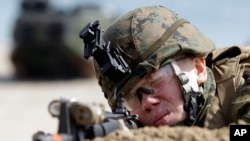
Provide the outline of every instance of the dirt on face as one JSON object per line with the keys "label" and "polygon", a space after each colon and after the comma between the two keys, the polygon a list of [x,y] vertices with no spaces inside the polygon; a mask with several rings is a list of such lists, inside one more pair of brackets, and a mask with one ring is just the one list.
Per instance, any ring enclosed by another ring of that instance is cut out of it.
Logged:
{"label": "dirt on face", "polygon": [[111,133],[108,135],[104,137],[98,137],[92,140],[95,141],[229,141],[229,127],[225,127],[218,129],[210,129],[198,127],[189,127],[177,126],[175,127],[164,126],[160,127],[146,127],[134,130],[127,131],[123,131],[119,130]]}

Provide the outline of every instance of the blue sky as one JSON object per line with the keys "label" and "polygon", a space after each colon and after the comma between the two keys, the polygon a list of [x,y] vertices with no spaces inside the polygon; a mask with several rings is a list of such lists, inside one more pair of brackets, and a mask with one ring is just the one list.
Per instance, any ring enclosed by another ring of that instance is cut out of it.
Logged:
{"label": "blue sky", "polygon": [[[246,1],[224,0],[186,0],[187,1],[179,0],[90,0],[49,0],[51,3],[59,8],[70,8],[75,6],[79,4],[83,4],[92,2],[95,3],[99,3],[115,11],[123,13],[138,7],[148,5],[161,5],[165,6],[174,11],[183,17],[187,19],[194,25],[198,28],[210,38],[214,41],[217,46],[244,45],[250,38],[250,1]],[[0,17],[1,21],[0,28],[1,32],[0,37],[0,43],[9,43],[12,41],[11,37],[13,24],[16,18],[19,13],[19,4],[22,0],[9,0],[4,2],[4,4],[0,5]]]}

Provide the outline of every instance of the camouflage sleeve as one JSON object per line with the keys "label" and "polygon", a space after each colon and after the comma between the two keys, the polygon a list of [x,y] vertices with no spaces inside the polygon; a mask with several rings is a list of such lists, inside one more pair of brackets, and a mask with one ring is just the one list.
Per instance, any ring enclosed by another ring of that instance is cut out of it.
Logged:
{"label": "camouflage sleeve", "polygon": [[244,76],[243,76],[245,80],[245,84],[238,90],[237,89],[237,94],[236,98],[232,101],[231,114],[231,122],[238,123],[239,120],[242,120],[248,123],[250,123],[250,73]]}

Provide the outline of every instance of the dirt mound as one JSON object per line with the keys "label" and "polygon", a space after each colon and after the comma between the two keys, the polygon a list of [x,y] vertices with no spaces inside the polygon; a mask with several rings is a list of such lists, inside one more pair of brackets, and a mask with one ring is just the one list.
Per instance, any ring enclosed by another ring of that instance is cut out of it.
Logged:
{"label": "dirt mound", "polygon": [[146,127],[139,129],[125,132],[123,131],[116,131],[111,133],[107,136],[102,138],[99,137],[94,139],[93,141],[229,141],[229,130],[228,126],[223,128],[210,130],[205,128],[195,127],[174,127],[164,126],[159,128],[151,127]]}

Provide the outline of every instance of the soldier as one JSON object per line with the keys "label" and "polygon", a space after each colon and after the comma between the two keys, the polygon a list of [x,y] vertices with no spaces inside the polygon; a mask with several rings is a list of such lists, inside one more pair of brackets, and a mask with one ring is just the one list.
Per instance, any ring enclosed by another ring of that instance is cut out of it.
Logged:
{"label": "soldier", "polygon": [[[121,91],[124,95],[125,107],[130,113],[138,115],[141,123],[146,126],[157,126],[167,125],[172,126],[177,125],[194,126],[198,126],[210,128],[218,128],[226,126],[232,123],[236,123],[240,120],[250,123],[250,91],[249,85],[250,75],[249,71],[250,69],[249,61],[250,49],[237,47],[220,48],[216,49],[214,43],[207,37],[189,22],[174,12],[163,6],[148,6],[135,9],[120,17],[111,24],[106,30],[103,37],[106,42],[110,41],[110,48],[118,48],[125,60],[132,70],[132,76],[116,90],[119,94]],[[114,95],[114,90],[115,82],[102,74],[97,63],[95,63],[96,76],[112,110],[116,105],[117,95]]]}

